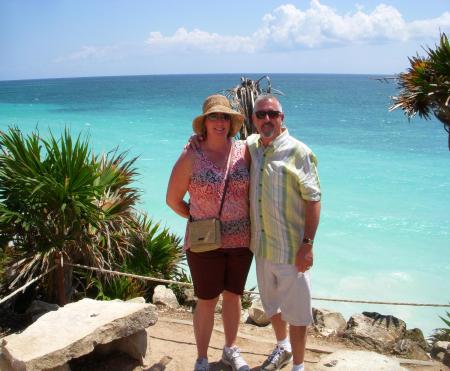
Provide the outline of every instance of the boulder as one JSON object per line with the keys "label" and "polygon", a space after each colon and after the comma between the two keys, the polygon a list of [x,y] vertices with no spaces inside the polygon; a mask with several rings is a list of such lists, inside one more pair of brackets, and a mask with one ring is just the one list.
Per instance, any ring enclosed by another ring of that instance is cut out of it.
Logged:
{"label": "boulder", "polygon": [[343,336],[347,338],[354,343],[371,350],[376,350],[380,352],[392,350],[396,342],[404,337],[406,330],[406,324],[402,320],[390,315],[384,315],[374,312],[364,312],[361,314],[357,314],[352,316],[347,323],[347,328],[345,331]]}
{"label": "boulder", "polygon": [[189,307],[195,307],[197,302],[197,297],[195,296],[194,289],[192,288],[185,288],[184,287],[183,292],[185,298],[184,305],[188,306]]}
{"label": "boulder", "polygon": [[324,309],[313,308],[314,327],[317,332],[323,336],[327,337],[330,336],[339,336],[343,334],[346,328],[347,323],[341,313],[328,310]]}
{"label": "boulder", "polygon": [[394,344],[393,353],[400,355],[403,357],[412,359],[428,361],[430,358],[425,350],[416,342],[409,339],[401,339]]}
{"label": "boulder", "polygon": [[38,300],[34,300],[31,304],[27,309],[25,313],[34,322],[41,316],[46,313],[50,311],[54,311],[59,309],[59,306],[56,304],[49,303],[42,301]]}
{"label": "boulder", "polygon": [[84,299],[45,314],[20,334],[14,334],[3,338],[1,352],[4,358],[13,370],[23,370],[32,371],[52,369],[60,367],[65,368],[70,360],[91,353],[97,345],[111,343],[117,347],[113,349],[123,351],[144,365],[149,352],[149,346],[145,332],[145,328],[156,323],[157,319],[157,313],[155,307],[150,304],[144,304]]}
{"label": "boulder", "polygon": [[145,298],[143,297],[136,297],[131,299],[130,299],[125,302],[130,303],[134,303],[145,304],[146,302]]}
{"label": "boulder", "polygon": [[426,341],[421,330],[417,328],[407,330],[405,334],[404,339],[408,339],[414,342],[419,346],[426,352],[430,352],[431,348],[430,344]]}
{"label": "boulder", "polygon": [[442,362],[446,365],[450,367],[450,342],[444,341],[438,341],[433,344],[430,354],[431,352],[432,357]]}
{"label": "boulder", "polygon": [[263,308],[260,299],[253,301],[251,306],[248,310],[248,317],[251,321],[253,323],[257,325],[258,326],[266,326],[270,324],[270,318],[267,317]]}
{"label": "boulder", "polygon": [[381,370],[390,371],[406,371],[407,369],[401,366],[398,360],[395,360],[374,352],[367,351],[343,350],[339,350],[322,358],[321,358],[318,365],[314,369],[318,371],[351,371],[372,370],[383,371]]}
{"label": "boulder", "polygon": [[153,296],[152,300],[153,304],[155,304],[165,306],[171,308],[176,309],[180,306],[176,297],[173,291],[169,288],[163,285],[159,285],[155,287]]}

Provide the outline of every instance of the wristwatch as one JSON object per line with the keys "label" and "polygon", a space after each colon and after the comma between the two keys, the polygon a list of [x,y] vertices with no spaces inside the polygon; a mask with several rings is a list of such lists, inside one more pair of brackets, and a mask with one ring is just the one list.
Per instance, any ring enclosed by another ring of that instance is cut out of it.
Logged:
{"label": "wristwatch", "polygon": [[305,244],[308,244],[312,246],[314,242],[314,239],[307,238],[303,238],[303,241],[301,241]]}

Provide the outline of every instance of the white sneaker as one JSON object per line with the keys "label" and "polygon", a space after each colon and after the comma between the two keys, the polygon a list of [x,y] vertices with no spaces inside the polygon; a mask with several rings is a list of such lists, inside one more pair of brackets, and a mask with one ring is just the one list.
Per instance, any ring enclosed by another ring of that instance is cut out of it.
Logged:
{"label": "white sneaker", "polygon": [[250,369],[248,365],[245,361],[240,354],[240,350],[237,346],[227,349],[223,348],[222,358],[222,362],[227,365],[231,366],[232,370],[235,371],[249,371]]}
{"label": "white sneaker", "polygon": [[279,370],[288,364],[292,359],[292,353],[279,346],[276,346],[272,353],[266,360],[261,367],[261,371],[275,371]]}
{"label": "white sneaker", "polygon": [[197,359],[194,367],[194,371],[207,371],[209,370],[209,366],[208,359],[206,358],[199,358],[201,359]]}

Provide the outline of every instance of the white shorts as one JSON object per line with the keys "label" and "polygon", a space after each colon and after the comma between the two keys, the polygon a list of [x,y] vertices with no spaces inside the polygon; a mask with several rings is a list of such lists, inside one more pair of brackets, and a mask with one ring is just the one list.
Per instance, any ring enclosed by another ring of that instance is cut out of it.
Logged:
{"label": "white shorts", "polygon": [[263,258],[255,257],[258,286],[262,304],[267,316],[271,317],[277,313],[281,313],[282,319],[292,325],[297,326],[306,326],[311,324],[313,320],[312,315],[311,300],[310,277],[309,271],[304,273],[298,272],[296,265],[286,264],[279,264],[273,263]]}

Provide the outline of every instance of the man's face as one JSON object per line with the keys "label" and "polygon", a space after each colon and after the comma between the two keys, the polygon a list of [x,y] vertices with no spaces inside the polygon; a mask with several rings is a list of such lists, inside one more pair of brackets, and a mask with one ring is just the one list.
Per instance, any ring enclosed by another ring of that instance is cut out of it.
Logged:
{"label": "man's face", "polygon": [[276,137],[280,135],[282,131],[282,123],[284,118],[284,114],[280,110],[280,105],[276,100],[272,99],[267,99],[259,102],[257,106],[255,106],[252,118],[257,130],[261,137],[263,144],[266,145],[273,141]]}

